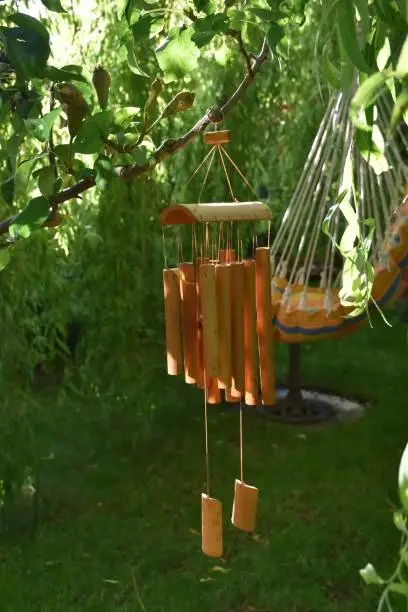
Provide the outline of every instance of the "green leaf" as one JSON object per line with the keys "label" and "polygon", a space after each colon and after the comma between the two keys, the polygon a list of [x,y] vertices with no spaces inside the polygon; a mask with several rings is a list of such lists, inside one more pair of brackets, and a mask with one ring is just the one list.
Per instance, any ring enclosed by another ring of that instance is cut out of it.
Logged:
{"label": "green leaf", "polygon": [[132,24],[131,29],[135,42],[141,42],[148,39],[150,35],[150,31],[153,20],[153,18],[150,14],[144,15],[140,14],[138,19]]}
{"label": "green leaf", "polygon": [[33,29],[18,27],[1,27],[0,29],[0,42],[3,42],[5,53],[16,71],[18,79],[25,80],[33,76],[42,78],[50,52],[49,40],[39,34]]}
{"label": "green leaf", "polygon": [[338,30],[341,43],[345,52],[350,60],[357,68],[363,72],[368,73],[371,71],[365,60],[361,49],[359,45],[354,17],[354,6],[352,0],[339,0],[337,18],[338,16]]}
{"label": "green leaf", "polygon": [[43,39],[47,42],[49,42],[49,35],[48,31],[42,22],[29,15],[21,13],[15,13],[7,17],[7,21],[9,21],[19,26],[22,30],[26,30],[31,32]]}
{"label": "green leaf", "polygon": [[255,7],[256,8],[250,8],[249,11],[264,22],[276,21],[283,16],[281,12],[276,10],[272,10]]}
{"label": "green leaf", "polygon": [[400,78],[404,78],[408,73],[408,35],[407,35],[404,42],[397,64],[396,69],[397,76]]}
{"label": "green leaf", "polygon": [[135,52],[135,48],[133,43],[126,44],[127,54],[127,58],[129,67],[133,74],[144,77],[149,77],[149,75],[144,72],[140,67],[137,61]]}
{"label": "green leaf", "polygon": [[403,512],[399,511],[395,511],[393,515],[393,521],[398,530],[402,532],[407,533],[406,523],[407,519]]}
{"label": "green leaf", "polygon": [[101,191],[106,189],[110,183],[114,175],[112,161],[107,157],[103,155],[100,155],[95,162],[94,169],[96,173],[95,180],[97,188]]}
{"label": "green leaf", "polygon": [[370,22],[370,14],[369,9],[368,0],[354,0],[355,5],[357,8],[360,20],[361,26],[362,41],[366,41],[369,32]]}
{"label": "green leaf", "polygon": [[101,131],[96,123],[90,118],[85,120],[81,126],[73,144],[75,152],[86,154],[100,153],[99,152],[103,144]]}
{"label": "green leaf", "polygon": [[10,174],[1,184],[0,187],[0,192],[2,197],[7,204],[12,204],[14,199],[15,191],[15,181],[14,174]]}
{"label": "green leaf", "polygon": [[184,75],[194,70],[197,66],[199,54],[199,50],[191,38],[194,33],[193,28],[188,28],[183,30],[175,29],[162,45],[156,49],[156,57],[160,67],[164,74],[164,82],[167,83],[184,77]]}
{"label": "green leaf", "polygon": [[276,23],[272,23],[267,32],[267,37],[268,43],[272,51],[274,51],[281,40],[285,35],[285,33],[283,29],[280,25]]}
{"label": "green leaf", "polygon": [[128,106],[130,107],[123,107],[119,109],[113,111],[113,123],[121,129],[126,129],[129,125],[139,114],[141,109],[138,107]]}
{"label": "green leaf", "polygon": [[54,186],[56,179],[53,168],[51,166],[47,166],[40,169],[34,173],[38,178],[38,186],[40,191],[43,196],[47,197],[51,196],[54,192]]}
{"label": "green leaf", "polygon": [[356,129],[356,145],[361,155],[374,170],[378,174],[387,171],[389,168],[387,160],[384,154],[385,146],[384,140],[380,130],[377,125],[373,125],[372,131],[368,132],[364,130]]}
{"label": "green leaf", "polygon": [[1,249],[0,252],[0,271],[4,270],[7,266],[9,263],[11,258],[9,249]]}
{"label": "green leaf", "polygon": [[10,228],[12,235],[17,236],[28,237],[34,230],[39,228],[45,222],[49,215],[50,211],[50,205],[48,199],[41,196],[42,197],[37,197],[31,200],[25,209],[15,217]]}
{"label": "green leaf", "polygon": [[208,15],[213,13],[215,9],[214,4],[212,0],[194,0],[194,6],[196,10],[198,13],[203,12]]}
{"label": "green leaf", "polygon": [[89,117],[88,122],[92,122],[96,124],[103,138],[105,138],[111,133],[113,124],[114,114],[112,110],[106,110],[97,113]]}
{"label": "green leaf", "polygon": [[373,104],[381,93],[388,77],[386,73],[382,72],[377,72],[366,79],[360,86],[351,102],[350,109],[350,116],[354,124],[361,129],[371,130],[371,126],[367,126],[366,116],[364,112],[365,109]]}
{"label": "green leaf", "polygon": [[65,13],[66,11],[62,6],[60,0],[41,0],[41,1],[46,8],[51,11],[59,13]]}
{"label": "green leaf", "polygon": [[24,120],[27,130],[31,136],[43,142],[47,141],[49,139],[52,127],[55,121],[60,115],[61,109],[57,108],[50,112],[40,119],[28,119]]}
{"label": "green leaf", "polygon": [[377,66],[380,71],[384,70],[391,56],[391,49],[390,45],[389,38],[384,38],[384,42],[382,46],[377,55],[376,62],[377,60]]}
{"label": "green leaf", "polygon": [[369,563],[363,568],[359,572],[364,581],[368,585],[372,585],[374,584],[379,585],[384,583],[384,581],[377,573],[373,565]]}
{"label": "green leaf", "polygon": [[408,444],[407,444],[402,455],[400,462],[398,476],[398,482],[399,494],[402,505],[405,511],[408,511]]}
{"label": "green leaf", "polygon": [[221,12],[216,14],[207,16],[206,17],[197,19],[194,23],[194,28],[195,32],[191,38],[199,48],[207,44],[218,34],[226,32],[229,26],[229,21],[227,16]]}
{"label": "green leaf", "polygon": [[65,144],[63,145],[59,145],[55,146],[54,151],[55,154],[58,159],[68,166],[70,166],[73,158],[74,153],[73,152],[73,148],[71,144]]}
{"label": "green leaf", "polygon": [[323,70],[326,78],[331,85],[336,89],[338,89],[340,85],[340,70],[333,64],[329,58],[328,53],[323,54]]}
{"label": "green leaf", "polygon": [[397,6],[398,4],[399,11],[407,23],[408,21],[408,0],[396,0]]}
{"label": "green leaf", "polygon": [[408,109],[408,89],[404,89],[399,95],[396,100],[394,106],[392,113],[390,125],[392,130],[393,130],[401,119],[401,118]]}
{"label": "green leaf", "polygon": [[154,106],[155,106],[157,99],[163,90],[163,81],[160,79],[155,79],[153,82],[149,91],[148,97],[144,108],[143,121],[146,131],[151,122],[151,118]]}
{"label": "green leaf", "polygon": [[404,584],[392,582],[388,586],[388,587],[391,591],[399,594],[404,596],[408,596],[408,584]]}
{"label": "green leaf", "polygon": [[46,66],[44,73],[44,77],[48,78],[54,82],[59,82],[70,81],[74,80],[79,81],[86,83],[87,79],[81,74],[77,72],[60,69],[53,66]]}

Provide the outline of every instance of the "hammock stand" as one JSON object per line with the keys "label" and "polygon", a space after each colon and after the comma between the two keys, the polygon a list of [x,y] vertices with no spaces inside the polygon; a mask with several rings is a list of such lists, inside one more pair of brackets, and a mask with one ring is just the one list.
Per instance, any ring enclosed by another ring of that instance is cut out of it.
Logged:
{"label": "hammock stand", "polygon": [[[343,307],[337,297],[342,288],[342,274],[335,269],[336,246],[322,231],[322,224],[331,205],[335,202],[344,185],[347,165],[351,163],[355,189],[350,200],[361,221],[369,216],[375,220],[375,234],[371,258],[376,274],[372,296],[381,307],[391,304],[406,287],[404,272],[408,266],[407,211],[406,186],[408,182],[408,168],[401,154],[401,143],[408,153],[408,142],[401,128],[397,129],[400,146],[394,137],[386,138],[392,104],[384,96],[376,104],[378,133],[383,141],[383,150],[379,152],[375,169],[358,151],[355,141],[355,133],[349,117],[351,92],[340,92],[332,95],[327,109],[309,153],[301,176],[292,198],[284,214],[276,236],[272,243],[271,254],[275,272],[272,283],[272,298],[278,341],[289,343],[289,369],[286,393],[278,393],[275,406],[258,406],[258,412],[275,420],[290,423],[314,423],[334,417],[336,413],[330,403],[323,401],[315,402],[302,397],[300,361],[302,343],[323,339],[339,338],[357,329],[368,319],[367,312],[352,318],[345,318],[354,306]],[[332,237],[338,244],[345,228],[343,215],[338,207],[331,221]],[[324,253],[324,264],[318,289],[310,285],[312,270],[318,252]],[[368,230],[362,225],[363,236]],[[370,310],[376,307],[370,303]]]}

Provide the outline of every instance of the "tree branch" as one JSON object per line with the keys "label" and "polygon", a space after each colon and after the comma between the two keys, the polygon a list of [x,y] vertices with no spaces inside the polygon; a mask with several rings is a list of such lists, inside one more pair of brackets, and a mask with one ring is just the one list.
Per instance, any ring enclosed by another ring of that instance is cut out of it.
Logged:
{"label": "tree branch", "polygon": [[[188,144],[204,132],[211,123],[222,121],[234,105],[238,102],[252,82],[254,77],[266,60],[269,54],[267,41],[265,37],[259,54],[254,57],[253,61],[248,57],[251,69],[228,100],[221,106],[215,106],[207,110],[204,116],[185,134],[178,138],[165,140],[156,151],[151,162],[143,165],[134,164],[115,168],[115,174],[125,180],[135,180],[153,170],[155,166],[170,156],[185,148]],[[82,193],[95,186],[95,180],[91,177],[86,177],[71,187],[65,189],[50,198],[50,204],[54,211],[63,203],[78,196]],[[17,214],[0,222],[0,236],[8,233],[10,226],[17,216]]]}

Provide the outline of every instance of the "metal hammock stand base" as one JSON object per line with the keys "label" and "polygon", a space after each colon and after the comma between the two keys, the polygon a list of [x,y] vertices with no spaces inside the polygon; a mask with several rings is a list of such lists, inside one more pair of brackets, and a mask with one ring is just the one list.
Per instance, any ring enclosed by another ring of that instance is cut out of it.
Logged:
{"label": "metal hammock stand base", "polygon": [[[243,411],[248,414],[255,413],[268,419],[278,422],[295,425],[312,425],[337,420],[342,416],[355,417],[363,414],[367,402],[361,399],[344,397],[325,390],[301,386],[300,357],[301,344],[289,344],[289,369],[287,385],[277,385],[277,402],[272,407],[258,404],[254,410],[254,406],[244,406]],[[236,411],[240,409],[240,404],[226,403],[219,407],[224,411]],[[351,405],[351,409],[344,412],[335,405],[339,400],[343,400]]]}

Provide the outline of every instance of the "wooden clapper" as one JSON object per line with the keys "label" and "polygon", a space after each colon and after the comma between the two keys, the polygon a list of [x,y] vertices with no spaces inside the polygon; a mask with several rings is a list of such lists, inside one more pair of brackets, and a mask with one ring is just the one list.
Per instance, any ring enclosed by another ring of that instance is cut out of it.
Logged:
{"label": "wooden clapper", "polygon": [[[240,478],[236,479],[232,516],[233,526],[250,533],[255,529],[258,496],[258,489],[245,483],[243,472],[243,405],[255,406],[260,398],[264,404],[275,404],[274,337],[271,294],[271,263],[269,246],[255,249],[255,259],[244,259],[242,227],[254,229],[254,222],[267,221],[270,226],[271,213],[266,204],[258,201],[240,202],[235,198],[225,163],[230,162],[248,186],[252,188],[223,146],[231,139],[228,130],[205,134],[205,142],[213,147],[193,176],[205,163],[209,162],[204,184],[215,155],[222,161],[232,202],[184,204],[171,205],[162,211],[160,218],[163,230],[165,268],[163,272],[167,361],[169,375],[183,374],[186,382],[204,390],[206,478],[206,492],[201,496],[202,516],[202,550],[207,555],[220,558],[223,554],[222,502],[210,495],[208,419],[207,405],[221,403],[223,393],[226,401],[239,405],[240,425]],[[179,225],[177,266],[168,268],[165,226]],[[190,243],[192,255],[190,261],[184,261],[181,234],[186,225],[191,225]],[[262,397],[258,397],[259,380]]]}

